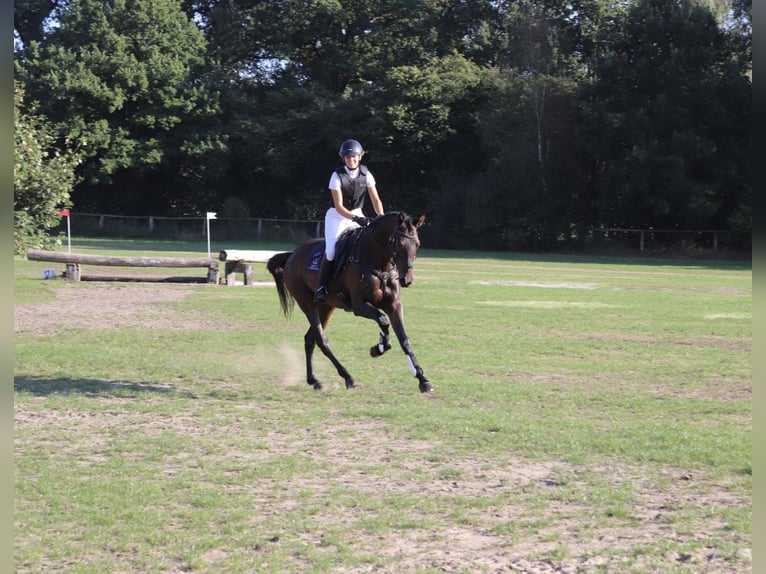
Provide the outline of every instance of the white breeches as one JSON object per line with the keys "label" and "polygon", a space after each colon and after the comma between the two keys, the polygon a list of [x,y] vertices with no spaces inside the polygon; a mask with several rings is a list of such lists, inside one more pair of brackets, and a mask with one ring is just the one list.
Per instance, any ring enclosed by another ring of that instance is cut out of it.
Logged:
{"label": "white breeches", "polygon": [[[351,220],[339,214],[335,208],[332,207],[327,210],[325,217],[325,240],[326,244],[325,253],[327,260],[332,261],[335,257],[335,245],[338,238],[342,233],[348,229],[359,227],[359,225]],[[357,216],[363,216],[362,208],[352,210],[353,214]]]}

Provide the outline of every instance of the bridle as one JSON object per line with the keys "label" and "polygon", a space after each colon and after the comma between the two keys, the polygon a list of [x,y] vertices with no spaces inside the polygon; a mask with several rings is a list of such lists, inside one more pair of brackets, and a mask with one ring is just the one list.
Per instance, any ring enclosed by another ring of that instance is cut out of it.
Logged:
{"label": "bridle", "polygon": [[[380,280],[385,282],[388,278],[392,276],[396,279],[400,279],[398,267],[396,263],[397,253],[397,237],[403,237],[415,241],[418,239],[416,233],[410,233],[397,229],[388,238],[385,245],[380,242],[373,236],[374,241],[384,249],[387,259],[392,265],[390,271],[386,272],[375,270],[370,270],[369,273],[379,278]],[[408,259],[405,272],[413,268],[413,264]]]}
{"label": "bridle", "polygon": [[[390,260],[392,261],[394,269],[398,266],[396,264],[397,252],[397,237],[402,237],[413,240],[413,241],[417,241],[417,236],[414,234],[410,234],[398,229],[388,238],[388,243],[391,254]],[[413,265],[408,259],[407,264],[407,270],[413,268]]]}

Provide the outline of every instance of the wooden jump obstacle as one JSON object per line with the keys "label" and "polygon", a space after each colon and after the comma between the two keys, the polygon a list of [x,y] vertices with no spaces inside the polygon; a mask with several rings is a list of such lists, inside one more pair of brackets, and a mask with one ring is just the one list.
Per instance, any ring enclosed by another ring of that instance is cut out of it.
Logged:
{"label": "wooden jump obstacle", "polygon": [[222,250],[219,254],[220,261],[225,262],[225,281],[227,285],[235,285],[236,272],[240,272],[244,274],[244,285],[254,285],[253,276],[253,263],[266,263],[277,251],[253,250]]}
{"label": "wooden jump obstacle", "polygon": [[152,257],[136,256],[113,256],[91,255],[30,249],[27,253],[27,259],[34,261],[40,261],[64,263],[66,267],[65,277],[73,281],[79,281],[84,277],[81,273],[80,265],[114,266],[121,267],[157,267],[180,268],[193,268],[198,267],[207,268],[206,283],[219,284],[219,264],[218,260],[211,258]]}

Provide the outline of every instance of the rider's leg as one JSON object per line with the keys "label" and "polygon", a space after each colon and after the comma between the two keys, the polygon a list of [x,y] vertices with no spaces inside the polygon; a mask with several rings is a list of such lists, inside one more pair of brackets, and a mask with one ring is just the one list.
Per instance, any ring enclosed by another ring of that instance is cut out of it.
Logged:
{"label": "rider's leg", "polygon": [[[320,265],[318,282],[318,286],[315,293],[314,301],[325,303],[327,298],[327,290],[326,285],[334,268],[335,252],[335,244],[339,236],[348,228],[358,227],[358,225],[351,220],[341,215],[333,208],[329,208],[325,215],[325,253]],[[356,215],[363,215],[362,210],[359,209],[351,211]]]}
{"label": "rider's leg", "polygon": [[333,270],[334,266],[334,260],[328,260],[326,253],[324,254],[320,265],[318,281],[318,286],[315,293],[314,300],[316,302],[326,302],[328,296],[326,285]]}
{"label": "rider's leg", "polygon": [[335,243],[338,236],[340,227],[345,219],[333,208],[329,208],[325,215],[325,249],[320,266],[317,288],[315,292],[314,301],[324,303],[328,295],[326,285],[328,281],[334,265],[335,253]]}

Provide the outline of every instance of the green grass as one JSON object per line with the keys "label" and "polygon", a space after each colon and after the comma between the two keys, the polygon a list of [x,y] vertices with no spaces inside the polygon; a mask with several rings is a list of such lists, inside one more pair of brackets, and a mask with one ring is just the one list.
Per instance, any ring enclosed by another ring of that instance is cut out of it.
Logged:
{"label": "green grass", "polygon": [[[327,388],[317,394],[304,383],[303,337],[307,324],[298,310],[289,322],[282,317],[274,288],[197,285],[161,286],[186,292],[182,299],[149,304],[116,328],[105,313],[92,324],[51,314],[52,329],[17,333],[15,345],[16,571],[330,572],[338,569],[430,572],[445,568],[482,571],[470,544],[462,546],[458,534],[478,536],[501,556],[588,568],[595,556],[621,571],[696,572],[751,569],[741,550],[751,548],[752,269],[745,263],[425,252],[416,261],[414,286],[402,293],[408,332],[418,358],[437,391],[422,397],[398,347],[375,361],[367,353],[378,337],[374,325],[337,311],[327,332],[334,350],[361,385],[350,392],[318,350],[314,367]],[[15,304],[50,314],[63,290],[76,289],[84,304],[104,283],[39,280],[46,263],[15,261]],[[140,254],[147,251],[198,254],[200,245],[74,240],[75,252]],[[109,288],[126,296],[147,284],[109,283]],[[599,542],[607,532],[621,532],[623,541]],[[241,248],[282,249],[290,246],[237,245]],[[264,269],[256,267],[256,281],[268,280]],[[707,563],[704,553],[720,557]]]}

